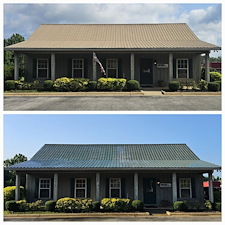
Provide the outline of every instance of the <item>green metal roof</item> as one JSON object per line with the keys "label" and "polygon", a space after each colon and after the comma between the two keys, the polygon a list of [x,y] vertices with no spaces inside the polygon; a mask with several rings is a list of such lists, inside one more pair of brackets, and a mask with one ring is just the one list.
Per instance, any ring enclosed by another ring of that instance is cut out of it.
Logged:
{"label": "green metal roof", "polygon": [[144,169],[164,169],[168,168],[173,169],[220,169],[220,166],[200,160],[190,149],[186,144],[112,144],[90,145],[46,144],[28,161],[9,167],[8,169],[16,170],[41,169],[96,169],[100,168],[105,169],[117,168]]}

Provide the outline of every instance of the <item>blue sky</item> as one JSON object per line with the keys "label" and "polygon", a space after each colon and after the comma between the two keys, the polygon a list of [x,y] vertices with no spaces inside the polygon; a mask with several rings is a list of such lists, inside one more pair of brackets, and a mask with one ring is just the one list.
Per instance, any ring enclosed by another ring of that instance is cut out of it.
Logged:
{"label": "blue sky", "polygon": [[[165,114],[157,115],[150,115],[140,114],[133,115],[119,114],[115,115],[93,114],[82,115],[76,114],[23,114],[18,115],[14,114],[4,115],[4,159],[10,158],[19,153],[23,154],[30,158],[45,144],[124,144],[141,144],[184,143],[188,145],[201,160],[221,165],[221,115],[176,115],[178,114],[170,115]],[[221,173],[215,173],[217,176]]]}
{"label": "blue sky", "polygon": [[[221,29],[222,25],[221,18],[221,4],[176,4],[170,3],[152,4],[154,3],[142,4],[138,3],[134,4],[98,4],[93,4],[4,4],[4,38],[9,38],[14,33],[18,33],[27,38],[35,31],[40,24],[47,23],[187,23],[194,32],[201,40],[221,46]],[[221,55],[221,51],[217,52],[212,52],[210,55],[216,57]]]}

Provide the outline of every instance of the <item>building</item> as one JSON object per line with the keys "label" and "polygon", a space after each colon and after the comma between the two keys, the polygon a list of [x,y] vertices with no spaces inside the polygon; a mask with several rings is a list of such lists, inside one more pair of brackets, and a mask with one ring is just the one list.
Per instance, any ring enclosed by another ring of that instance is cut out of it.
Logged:
{"label": "building", "polygon": [[[209,68],[217,71],[217,72],[221,73],[222,69],[221,68],[221,62],[210,62],[209,64]],[[204,69],[206,66],[205,62],[203,65]]]}
{"label": "building", "polygon": [[76,77],[88,78],[92,80],[96,80],[102,76],[100,68],[93,59],[93,53],[95,53],[102,64],[106,71],[106,77],[112,77],[138,80],[142,86],[149,86],[168,85],[169,81],[180,79],[190,79],[198,82],[201,78],[201,72],[200,55],[205,53],[206,69],[206,80],[209,80],[209,56],[210,50],[220,50],[220,47],[200,40],[197,37],[186,24],[169,24],[43,24],[34,32],[28,40],[9,46],[5,47],[5,50],[14,51],[15,70],[14,71],[14,79],[18,80],[19,76],[18,63],[18,54],[25,54],[25,75],[27,81],[52,79],[51,80],[61,77]]}
{"label": "building", "polygon": [[220,170],[221,166],[200,160],[191,150],[187,145],[183,144],[108,144],[88,145],[46,144],[28,161],[11,166],[5,169],[12,171],[16,171],[16,201],[20,198],[19,194],[20,178],[20,174],[26,174],[26,196],[28,201],[33,201],[40,199],[44,201],[52,199],[56,200],[63,197],[88,198],[95,200],[100,200],[106,197],[112,197],[136,199],[142,200],[145,205],[160,205],[162,200],[168,201],[170,205],[177,200],[195,200],[204,201],[203,182],[203,173],[209,173],[209,198],[213,202],[212,174],[214,170]]}

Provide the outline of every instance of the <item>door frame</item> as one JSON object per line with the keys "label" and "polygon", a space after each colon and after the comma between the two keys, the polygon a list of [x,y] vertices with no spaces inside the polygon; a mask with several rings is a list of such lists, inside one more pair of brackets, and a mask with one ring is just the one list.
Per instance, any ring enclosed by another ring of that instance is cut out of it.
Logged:
{"label": "door frame", "polygon": [[[143,201],[145,205],[155,205],[156,203],[156,178],[152,177],[144,177],[143,180]],[[154,181],[153,182],[153,190],[152,194],[154,194],[153,197],[153,199],[154,197],[153,202],[146,202],[146,198],[145,194],[146,188],[145,184],[146,184],[145,180],[148,180],[146,179]]]}
{"label": "door frame", "polygon": [[[147,86],[152,87],[154,82],[153,69],[154,68],[153,65],[153,59],[151,58],[140,58],[139,60],[139,64],[140,80],[140,85],[143,86]],[[151,67],[147,69],[150,69],[150,73],[149,73],[151,77],[150,76],[151,82],[152,83],[143,83],[141,82],[142,78],[140,77],[144,76],[142,74],[143,67],[142,69],[141,63],[142,65],[141,61],[143,60],[147,60],[145,61],[149,60],[150,65],[148,66]]]}

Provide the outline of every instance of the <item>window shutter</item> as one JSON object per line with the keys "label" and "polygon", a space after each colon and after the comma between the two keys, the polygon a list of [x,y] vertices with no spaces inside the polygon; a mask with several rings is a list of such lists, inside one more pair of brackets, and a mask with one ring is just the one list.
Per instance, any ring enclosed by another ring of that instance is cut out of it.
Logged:
{"label": "window shutter", "polygon": [[33,59],[33,78],[35,78],[36,80],[37,76],[37,59]]}
{"label": "window shutter", "polygon": [[[88,74],[88,59],[84,59],[84,78],[89,78]],[[92,78],[93,77],[90,78],[91,80]]]}
{"label": "window shutter", "polygon": [[177,178],[177,198],[180,198],[180,194],[179,185],[179,178]]}
{"label": "window shutter", "polygon": [[70,188],[70,197],[73,198],[74,198],[74,194],[75,184],[75,178],[73,178],[71,179]]}
{"label": "window shutter", "polygon": [[126,198],[125,187],[125,178],[121,178],[121,198]]}
{"label": "window shutter", "polygon": [[39,179],[35,179],[35,190],[34,197],[37,198],[38,198],[39,186]]}
{"label": "window shutter", "polygon": [[195,179],[191,179],[191,183],[192,193],[192,198],[196,198],[196,190],[195,183]]}
{"label": "window shutter", "polygon": [[106,178],[105,183],[105,198],[109,198],[109,178]]}
{"label": "window shutter", "polygon": [[72,78],[72,59],[68,59],[68,72],[67,76],[68,78]]}
{"label": "window shutter", "polygon": [[118,78],[123,78],[123,74],[122,65],[122,59],[118,59]]}
{"label": "window shutter", "polygon": [[[106,59],[103,59],[99,61],[101,62],[104,69],[106,73],[106,77],[107,75],[106,63]],[[104,74],[102,73],[100,67],[98,63],[97,64],[98,69],[99,67],[100,73],[100,77],[99,75],[100,78],[103,77],[105,78]],[[97,71],[98,71],[98,70],[97,69]],[[98,76],[97,75],[97,77],[98,77]]]}
{"label": "window shutter", "polygon": [[173,62],[173,78],[176,79],[176,59],[174,57]]}
{"label": "window shutter", "polygon": [[48,79],[51,79],[51,57],[48,61]]}
{"label": "window shutter", "polygon": [[88,178],[87,181],[87,198],[91,198],[91,178]]}
{"label": "window shutter", "polygon": [[53,199],[54,185],[54,179],[52,177],[51,182],[51,198]]}
{"label": "window shutter", "polygon": [[190,57],[189,62],[189,78],[193,78],[193,61]]}

